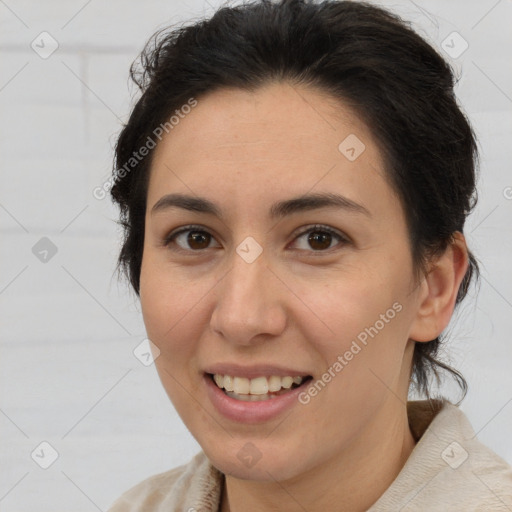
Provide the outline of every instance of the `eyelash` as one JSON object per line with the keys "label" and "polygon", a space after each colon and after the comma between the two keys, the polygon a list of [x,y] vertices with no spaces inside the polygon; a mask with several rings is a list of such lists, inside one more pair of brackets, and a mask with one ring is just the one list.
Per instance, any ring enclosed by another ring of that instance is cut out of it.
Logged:
{"label": "eyelash", "polygon": [[[326,226],[318,224],[310,226],[305,230],[297,234],[294,241],[307,233],[318,232],[327,233],[338,239],[340,245],[344,245],[350,243],[349,239],[338,232]],[[169,247],[180,234],[188,232],[196,232],[205,233],[213,237],[213,235],[203,227],[199,225],[188,225],[174,232],[172,232],[164,238],[163,243],[164,247]],[[190,253],[191,252],[200,253],[207,249],[194,250],[192,249],[184,249],[178,246],[177,247],[172,249],[173,251],[184,252]],[[323,250],[311,250],[305,252],[310,252],[314,255],[320,255],[331,252],[336,246]]]}

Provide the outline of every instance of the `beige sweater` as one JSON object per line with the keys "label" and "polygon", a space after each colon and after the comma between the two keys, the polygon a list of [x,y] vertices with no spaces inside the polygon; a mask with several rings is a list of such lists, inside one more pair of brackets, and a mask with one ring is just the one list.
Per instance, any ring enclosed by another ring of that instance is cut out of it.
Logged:
{"label": "beige sweater", "polygon": [[[406,463],[394,481],[379,499],[367,512],[410,512],[414,511],[443,512],[455,511],[460,512],[512,512],[512,467],[487,447],[478,441],[468,420],[460,409],[447,401],[408,401],[409,424],[417,443]],[[204,452],[200,452],[187,464],[146,479],[123,494],[107,512],[218,512],[224,476],[207,459]]]}

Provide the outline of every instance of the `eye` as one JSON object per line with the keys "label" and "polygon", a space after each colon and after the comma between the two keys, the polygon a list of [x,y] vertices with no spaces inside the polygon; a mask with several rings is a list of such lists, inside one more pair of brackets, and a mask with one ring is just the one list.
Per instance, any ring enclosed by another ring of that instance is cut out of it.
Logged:
{"label": "eye", "polygon": [[313,252],[324,252],[333,247],[332,243],[337,240],[339,245],[341,243],[349,243],[348,239],[341,234],[326,226],[320,225],[315,225],[302,232],[296,238],[294,242],[302,239],[302,243],[300,243],[298,248],[301,250],[308,250],[313,249]]}
{"label": "eye", "polygon": [[[341,234],[326,226],[320,225],[314,225],[303,231],[296,236],[293,243],[299,246],[298,249],[313,252],[325,252],[337,245],[349,243],[349,240]],[[216,239],[211,234],[200,226],[192,226],[184,227],[166,236],[163,242],[164,246],[176,245],[178,250],[198,252],[213,247],[209,245]],[[302,239],[302,243],[296,243]],[[337,241],[339,244],[332,244]],[[219,245],[214,247],[221,247]]]}
{"label": "eye", "polygon": [[179,230],[168,235],[163,242],[164,246],[169,246],[174,243],[178,246],[178,250],[191,251],[198,251],[210,248],[211,241],[214,240],[213,236],[208,232],[204,230],[201,226],[187,226]]}

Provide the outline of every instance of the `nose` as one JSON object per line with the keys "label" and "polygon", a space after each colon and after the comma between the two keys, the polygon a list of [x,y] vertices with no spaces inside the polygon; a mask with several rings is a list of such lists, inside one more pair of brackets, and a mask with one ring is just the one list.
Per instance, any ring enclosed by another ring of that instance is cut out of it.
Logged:
{"label": "nose", "polygon": [[264,253],[252,263],[248,263],[235,252],[231,269],[216,287],[216,301],[210,322],[212,330],[229,342],[238,345],[252,345],[257,339],[262,340],[269,337],[279,336],[284,331],[286,324],[286,316],[283,301],[283,290],[279,288],[280,282],[268,267]]}

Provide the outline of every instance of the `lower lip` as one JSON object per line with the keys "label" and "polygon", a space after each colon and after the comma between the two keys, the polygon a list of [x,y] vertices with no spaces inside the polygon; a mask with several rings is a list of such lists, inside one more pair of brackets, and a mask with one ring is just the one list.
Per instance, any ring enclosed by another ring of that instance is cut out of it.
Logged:
{"label": "lower lip", "polygon": [[268,421],[277,417],[285,411],[298,404],[299,406],[298,396],[309,383],[310,379],[306,380],[299,386],[286,393],[273,398],[256,402],[238,400],[230,397],[214,383],[210,375],[204,374],[204,380],[209,398],[219,413],[231,420],[240,423],[253,424]]}

